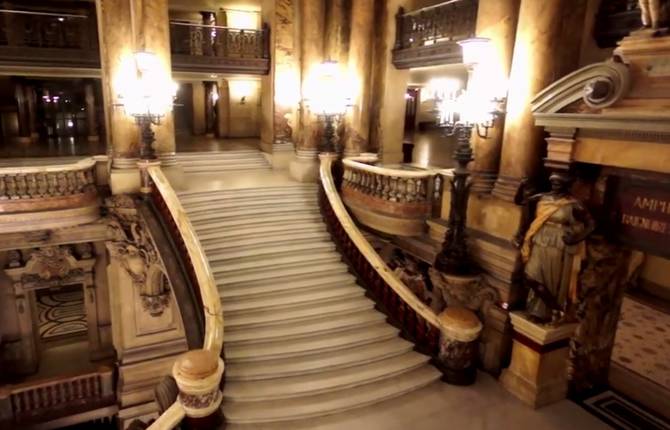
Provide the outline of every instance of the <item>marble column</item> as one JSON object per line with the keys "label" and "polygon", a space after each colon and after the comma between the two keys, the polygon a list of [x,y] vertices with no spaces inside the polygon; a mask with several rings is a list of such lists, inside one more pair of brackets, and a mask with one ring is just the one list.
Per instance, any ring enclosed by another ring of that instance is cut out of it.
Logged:
{"label": "marble column", "polygon": [[218,94],[219,96],[216,107],[217,113],[217,134],[219,138],[224,138],[229,136],[230,132],[230,93],[228,80],[222,79],[218,81]]}
{"label": "marble column", "polygon": [[39,137],[37,130],[37,114],[36,110],[37,106],[35,88],[31,85],[24,86],[26,102],[27,102],[28,116],[28,121],[30,133],[31,140],[36,141]]}
{"label": "marble column", "polygon": [[192,123],[193,131],[192,129],[193,135],[197,136],[206,134],[206,118],[205,99],[206,95],[204,82],[197,81],[192,83],[192,107],[193,119]]}
{"label": "marble column", "polygon": [[[159,61],[160,65],[156,78],[166,87],[165,91],[171,91],[172,77],[169,18],[168,11],[168,0],[132,0],[133,14],[136,36],[136,49],[154,53]],[[161,124],[153,128],[156,134],[155,150],[164,167],[173,167],[176,163],[176,147],[173,111],[169,109],[161,120]],[[166,172],[171,181],[177,176]]]}
{"label": "marble column", "polygon": [[[111,151],[113,169],[134,169],[138,155],[139,143],[139,134],[133,119],[126,115],[122,107],[117,106],[122,103],[121,97],[125,89],[125,82],[135,76],[133,57],[134,50],[130,4],[128,0],[96,0],[96,4],[101,63],[103,96],[106,121],[107,144]],[[137,173],[128,172],[127,179],[139,187],[139,177]],[[120,185],[116,188],[122,192],[132,189],[132,184],[127,187]]]}
{"label": "marble column", "polygon": [[218,90],[215,82],[205,82],[204,86],[205,88],[205,127],[206,137],[214,137],[215,132],[216,128],[216,119],[214,99],[214,95]]}
{"label": "marble column", "polygon": [[[314,70],[324,59],[325,0],[300,0],[301,28],[300,46],[301,62],[301,98],[307,100],[310,96],[310,86],[313,86]],[[318,144],[320,137],[320,125],[316,116],[311,113],[303,103],[300,114],[301,120],[301,132],[296,144],[296,156],[289,166],[290,173],[293,178],[300,181],[315,181],[318,177],[318,161],[316,157]],[[282,85],[278,82],[275,87]]]}
{"label": "marble column", "polygon": [[412,11],[413,2],[409,0],[389,0],[381,3],[380,8],[374,13],[378,24],[375,28],[374,62],[372,72],[373,76],[371,132],[369,150],[375,150],[379,152],[381,161],[386,164],[390,164],[402,162],[403,156],[402,146],[404,134],[404,126],[406,102],[405,94],[409,80],[409,70],[398,70],[392,63],[391,52],[395,44],[396,34],[396,14],[400,6]]}
{"label": "marble column", "polygon": [[18,81],[14,83],[15,96],[17,109],[18,131],[18,136],[15,138],[17,142],[31,142],[31,136],[29,110],[27,92],[23,83]]}
{"label": "marble column", "polygon": [[348,120],[346,138],[344,145],[345,155],[356,155],[366,151],[368,147],[370,131],[370,107],[372,90],[371,85],[371,73],[373,42],[374,6],[374,0],[353,0],[352,7],[351,22],[350,45],[348,64],[349,68],[349,79],[351,79],[353,94],[352,106],[347,116]]}
{"label": "marble column", "polygon": [[97,113],[95,99],[95,95],[94,82],[91,80],[87,80],[84,86],[86,107],[86,116],[88,139],[90,141],[97,141],[99,140],[97,119],[96,114]]}
{"label": "marble column", "polygon": [[578,65],[581,32],[573,29],[583,26],[586,0],[521,0],[509,86],[509,93],[499,173],[493,192],[494,196],[512,202],[524,177],[534,179],[538,174],[541,166],[544,141],[542,128],[535,126],[530,104],[534,96],[547,86],[571,71]]}
{"label": "marble column", "polygon": [[[476,34],[480,37],[490,38],[492,46],[491,56],[483,66],[486,79],[498,86],[504,85],[509,78],[518,19],[520,0],[479,0]],[[473,183],[471,188],[472,192],[488,193],[492,191],[497,175],[503,136],[504,124],[504,116],[497,119],[495,127],[489,130],[489,137],[481,138],[475,133],[472,138],[473,149],[475,154],[474,161],[471,166]]]}
{"label": "marble column", "polygon": [[[325,57],[330,60],[335,61],[341,64],[346,64],[349,53],[349,35],[351,26],[353,22],[349,20],[351,1],[347,0],[329,0],[326,6],[326,35],[324,43]],[[370,13],[374,12],[371,9]]]}

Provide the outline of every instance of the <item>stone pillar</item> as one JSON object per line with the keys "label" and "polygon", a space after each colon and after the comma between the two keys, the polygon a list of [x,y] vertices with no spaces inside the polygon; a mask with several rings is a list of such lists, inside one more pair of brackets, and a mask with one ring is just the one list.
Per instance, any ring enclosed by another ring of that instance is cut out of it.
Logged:
{"label": "stone pillar", "polygon": [[216,107],[217,111],[217,136],[220,138],[228,137],[230,132],[230,93],[228,80],[222,79],[218,83],[218,96],[219,96]]}
{"label": "stone pillar", "polygon": [[[301,91],[303,99],[310,97],[309,91],[314,70],[324,59],[323,55],[325,19],[325,0],[301,0],[300,5],[302,30],[301,39]],[[289,166],[291,176],[295,179],[301,181],[315,181],[318,176],[317,148],[320,135],[320,125],[316,117],[303,104],[301,112],[302,132],[296,144],[296,157]]]}
{"label": "stone pillar", "polygon": [[186,428],[218,428],[224,422],[220,406],[223,398],[219,385],[224,371],[224,361],[213,351],[199,349],[186,352],[177,359],[173,367],[172,374],[179,389],[178,401],[184,409],[186,415],[185,420]]}
{"label": "stone pillar", "polygon": [[[478,37],[490,38],[492,46],[492,58],[488,59],[482,66],[487,79],[495,85],[504,85],[509,78],[518,18],[520,0],[479,0],[476,33]],[[488,193],[492,191],[497,175],[504,128],[504,116],[497,119],[495,127],[490,130],[488,138],[481,138],[475,133],[472,138],[472,143],[475,156],[471,166],[473,183],[471,188],[472,192]]]}
{"label": "stone pillar", "polygon": [[36,141],[39,137],[37,130],[37,116],[36,109],[37,107],[35,90],[32,85],[28,85],[24,87],[25,91],[25,96],[27,104],[28,112],[28,121],[30,133],[31,140]]}
{"label": "stone pillar", "polygon": [[506,201],[513,201],[522,179],[537,176],[541,166],[543,147],[543,130],[535,125],[531,110],[530,102],[537,93],[575,68],[578,63],[581,32],[573,30],[583,26],[586,0],[547,0],[539,2],[535,0],[521,0],[509,86],[509,92],[499,175],[492,194]]}
{"label": "stone pillar", "polygon": [[86,116],[88,139],[90,141],[99,141],[97,120],[96,113],[97,113],[95,99],[94,84],[92,80],[87,80],[84,87],[85,92],[86,112]]}
{"label": "stone pillar", "polygon": [[[350,11],[347,3],[352,3],[345,0],[329,0],[326,6],[326,33],[324,50],[326,59],[336,61],[341,64],[346,64],[349,53],[349,40],[350,26],[353,26],[354,16],[349,22],[348,14]],[[373,9],[371,9],[369,14],[373,14]]]}
{"label": "stone pillar", "polygon": [[500,380],[504,388],[530,406],[537,408],[565,399],[568,391],[568,359],[569,341],[575,331],[577,324],[565,324],[557,326],[547,325],[538,325],[527,320],[523,314],[514,312],[510,314],[514,331],[514,336],[511,365],[501,373]]}
{"label": "stone pillar", "polygon": [[22,82],[17,81],[15,84],[15,96],[17,107],[18,133],[16,140],[18,142],[26,143],[31,141],[31,135],[29,117],[28,99],[26,96],[27,92]]}
{"label": "stone pillar", "polygon": [[356,155],[366,151],[368,147],[370,131],[371,73],[375,1],[371,0],[353,0],[352,7],[351,29],[349,59],[349,75],[353,88],[353,97],[351,110],[348,116],[347,133],[344,148],[345,155]]}
{"label": "stone pillar", "polygon": [[214,94],[218,92],[215,82],[204,82],[205,92],[205,129],[206,137],[213,138],[215,133],[216,127],[216,119],[214,99]]}
{"label": "stone pillar", "polygon": [[395,44],[396,34],[396,17],[399,7],[411,6],[412,2],[408,0],[389,0],[385,2],[378,2],[375,15],[379,23],[375,30],[376,37],[374,49],[373,86],[371,110],[372,111],[370,145],[369,150],[375,150],[379,152],[381,161],[386,164],[400,163],[403,159],[402,147],[404,135],[404,125],[406,101],[404,97],[409,79],[409,70],[397,70],[392,62],[391,52]]}
{"label": "stone pillar", "polygon": [[205,99],[206,95],[204,82],[192,82],[192,109],[193,119],[192,123],[193,129],[193,135],[204,135],[206,131],[206,111],[205,106],[206,104]]}
{"label": "stone pillar", "polygon": [[130,4],[128,0],[96,0],[96,5],[101,61],[103,97],[106,122],[107,144],[112,156],[112,166],[115,171],[112,176],[120,180],[111,180],[113,192],[129,192],[139,186],[139,176],[135,168],[138,155],[139,143],[139,133],[133,119],[126,115],[123,108],[116,106],[122,102],[120,97],[124,91],[124,84],[129,79],[134,79],[136,72],[133,57],[134,50]]}

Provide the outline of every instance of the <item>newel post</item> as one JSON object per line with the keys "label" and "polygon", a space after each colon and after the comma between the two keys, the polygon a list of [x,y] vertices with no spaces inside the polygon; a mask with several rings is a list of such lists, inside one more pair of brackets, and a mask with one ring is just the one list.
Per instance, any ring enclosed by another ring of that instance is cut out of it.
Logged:
{"label": "newel post", "polygon": [[173,375],[179,389],[178,400],[185,412],[185,416],[183,423],[187,429],[211,429],[218,428],[223,422],[223,416],[220,408],[223,396],[220,386],[221,379],[224,371],[224,362],[216,353],[208,350],[199,349],[186,352],[177,359],[173,367]]}

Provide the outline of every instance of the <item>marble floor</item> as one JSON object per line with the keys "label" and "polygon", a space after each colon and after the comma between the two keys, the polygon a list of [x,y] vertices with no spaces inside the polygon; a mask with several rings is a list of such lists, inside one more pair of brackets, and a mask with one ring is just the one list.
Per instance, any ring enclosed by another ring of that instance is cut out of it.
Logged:
{"label": "marble floor", "polygon": [[[495,378],[481,372],[476,383],[469,387],[454,386],[439,382],[400,398],[324,418],[281,424],[237,427],[233,425],[228,426],[229,430],[305,430],[309,429],[330,430],[377,430],[433,430],[456,429],[471,430],[516,429],[524,430],[581,429],[597,430],[611,428],[572,401],[565,400],[539,410],[535,410],[525,405],[505,391]],[[191,191],[200,191],[279,186],[295,182],[289,176],[286,170],[235,172],[231,174],[185,174],[185,187]]]}

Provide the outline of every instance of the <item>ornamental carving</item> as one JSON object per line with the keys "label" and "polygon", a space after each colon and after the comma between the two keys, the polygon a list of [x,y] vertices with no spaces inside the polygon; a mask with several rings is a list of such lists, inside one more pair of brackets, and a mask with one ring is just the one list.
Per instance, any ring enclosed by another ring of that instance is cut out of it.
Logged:
{"label": "ornamental carving", "polygon": [[73,246],[69,245],[52,246],[9,251],[5,271],[14,281],[22,284],[24,288],[29,288],[65,285],[83,282],[90,271],[93,257],[91,244],[86,243]]}
{"label": "ornamental carving", "polygon": [[180,403],[184,406],[190,409],[204,409],[209,407],[218,399],[219,391],[218,385],[214,390],[203,394],[188,394],[180,391],[179,397]]}
{"label": "ornamental carving", "polygon": [[489,308],[500,300],[499,292],[494,288],[490,286],[482,280],[480,276],[450,276],[432,268],[428,272],[433,285],[435,300],[431,307],[437,314],[446,308],[444,307],[463,307],[473,311],[482,316],[486,315]]}
{"label": "ornamental carving", "polygon": [[112,258],[116,260],[128,275],[140,295],[143,309],[153,316],[161,316],[171,301],[169,281],[164,272],[161,259],[153,241],[149,235],[146,225],[137,212],[133,198],[127,195],[119,195],[106,200],[106,206],[110,215],[109,230],[110,239],[107,243],[107,248]]}

